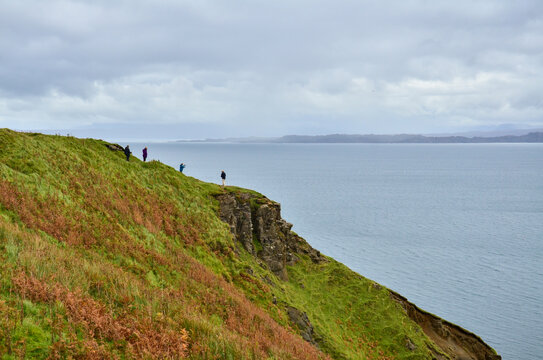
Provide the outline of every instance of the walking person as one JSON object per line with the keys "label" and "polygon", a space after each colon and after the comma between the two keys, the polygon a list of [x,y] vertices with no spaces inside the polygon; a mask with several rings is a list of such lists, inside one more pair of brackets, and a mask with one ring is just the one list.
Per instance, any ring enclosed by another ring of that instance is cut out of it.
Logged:
{"label": "walking person", "polygon": [[143,150],[143,160],[145,163],[147,158],[148,152],[147,153],[147,148],[146,146]]}
{"label": "walking person", "polygon": [[127,145],[124,150],[124,154],[126,155],[126,159],[128,162],[131,154],[131,152],[129,146],[130,145]]}
{"label": "walking person", "polygon": [[180,170],[181,174],[186,166],[184,163],[181,163],[179,167],[179,172]]}
{"label": "walking person", "polygon": [[222,186],[224,187],[225,185],[226,178],[226,174],[224,170],[221,171]]}

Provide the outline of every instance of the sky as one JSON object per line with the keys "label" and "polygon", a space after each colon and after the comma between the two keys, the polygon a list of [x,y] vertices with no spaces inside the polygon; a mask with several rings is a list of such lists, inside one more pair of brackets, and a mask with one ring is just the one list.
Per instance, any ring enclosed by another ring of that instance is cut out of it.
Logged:
{"label": "sky", "polygon": [[441,133],[507,128],[543,128],[543,0],[399,0],[395,1],[341,0],[215,0],[108,0],[82,1],[0,0],[0,128],[105,138],[150,139],[193,139],[222,137],[346,133],[352,134]]}

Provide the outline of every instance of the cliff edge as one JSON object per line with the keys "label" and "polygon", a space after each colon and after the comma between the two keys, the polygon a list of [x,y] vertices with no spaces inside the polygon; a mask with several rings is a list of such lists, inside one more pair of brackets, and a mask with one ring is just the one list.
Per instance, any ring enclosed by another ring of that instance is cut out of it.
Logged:
{"label": "cliff edge", "polygon": [[[216,196],[220,204],[219,217],[230,226],[230,230],[240,244],[250,253],[264,262],[274,274],[284,281],[288,280],[288,267],[295,264],[299,259],[301,254],[309,257],[313,263],[320,263],[328,261],[320,252],[314,249],[302,238],[291,231],[292,225],[281,218],[280,204],[270,200],[259,194],[238,189],[226,191]],[[386,289],[393,300],[399,303],[409,318],[419,325],[426,335],[451,359],[474,360],[497,360],[502,358],[478,336],[460,327],[423,310],[411,303],[404,297],[392,290]],[[437,352],[431,348],[436,359],[445,359],[444,354]],[[409,341],[406,346],[410,347],[415,346]]]}

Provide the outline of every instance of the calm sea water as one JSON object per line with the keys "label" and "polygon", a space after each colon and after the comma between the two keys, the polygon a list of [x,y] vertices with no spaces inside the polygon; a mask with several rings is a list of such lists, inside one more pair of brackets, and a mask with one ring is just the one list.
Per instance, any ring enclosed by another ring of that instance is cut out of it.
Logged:
{"label": "calm sea water", "polygon": [[[479,335],[506,359],[539,359],[543,354],[543,144],[385,144],[237,144],[167,143],[148,144],[149,156],[177,168],[180,162],[186,162],[185,174],[206,181],[218,183],[221,168],[227,172],[227,184],[254,189],[281,203],[283,216],[312,246],[342,262],[357,272],[400,293],[422,308],[459,325]],[[144,144],[132,144],[133,151],[137,156]]]}

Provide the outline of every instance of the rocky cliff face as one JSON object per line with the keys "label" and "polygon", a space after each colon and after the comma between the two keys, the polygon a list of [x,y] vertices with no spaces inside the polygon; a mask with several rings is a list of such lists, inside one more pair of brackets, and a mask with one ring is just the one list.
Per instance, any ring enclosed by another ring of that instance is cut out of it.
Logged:
{"label": "rocky cliff face", "polygon": [[[404,297],[397,293],[390,291],[391,297],[401,305],[411,319],[415,321],[422,329],[426,335],[453,359],[464,360],[500,360],[501,356],[494,353],[492,348],[485,343],[476,335],[460,327],[423,310],[411,303]],[[437,353],[435,358],[440,359]]]}
{"label": "rocky cliff face", "polygon": [[[308,255],[311,260],[316,263],[328,261],[320,252],[314,249],[302,238],[291,231],[292,225],[281,218],[280,205],[260,195],[240,191],[238,192],[225,192],[217,196],[220,206],[219,214],[221,219],[230,225],[231,232],[242,246],[250,253],[262,260],[276,276],[283,280],[288,280],[287,265],[291,265],[296,263],[300,254]],[[426,335],[446,353],[449,359],[462,360],[498,360],[502,357],[495,354],[492,348],[485,343],[476,335],[458,326],[420,309],[402,296],[389,290],[392,298],[400,304],[409,317],[419,325]],[[304,338],[309,342],[315,344],[313,337],[313,328],[306,314],[297,309],[288,306],[287,311],[291,320],[300,330]],[[434,353],[436,360],[448,359],[441,354]],[[415,346],[408,338],[405,346],[409,348]]]}
{"label": "rocky cliff face", "polygon": [[286,266],[295,264],[298,259],[297,254],[306,254],[315,262],[326,261],[326,258],[313,248],[302,238],[291,231],[292,225],[281,218],[280,205],[264,197],[242,192],[233,193],[229,192],[217,196],[220,206],[219,214],[221,219],[230,225],[231,231],[246,250],[263,261],[277,277],[283,280],[288,280]]}

